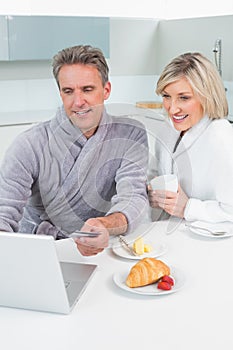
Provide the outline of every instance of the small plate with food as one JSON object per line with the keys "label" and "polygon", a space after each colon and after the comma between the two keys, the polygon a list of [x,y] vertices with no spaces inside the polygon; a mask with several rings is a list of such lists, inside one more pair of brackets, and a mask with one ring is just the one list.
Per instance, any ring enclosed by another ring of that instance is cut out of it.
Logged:
{"label": "small plate with food", "polygon": [[185,280],[184,275],[182,271],[174,267],[170,267],[160,260],[153,258],[144,258],[136,263],[129,271],[125,270],[114,274],[113,276],[113,280],[116,285],[122,289],[132,293],[137,294],[153,296],[159,296],[177,292],[179,290],[184,286]]}
{"label": "small plate with food", "polygon": [[146,257],[152,257],[156,258],[164,254],[167,250],[167,248],[165,244],[161,243],[153,243],[145,239],[145,243],[143,237],[139,237],[132,242],[127,242],[126,238],[124,236],[123,240],[122,238],[117,242],[115,242],[112,248],[113,252],[120,257],[128,259],[139,260]]}

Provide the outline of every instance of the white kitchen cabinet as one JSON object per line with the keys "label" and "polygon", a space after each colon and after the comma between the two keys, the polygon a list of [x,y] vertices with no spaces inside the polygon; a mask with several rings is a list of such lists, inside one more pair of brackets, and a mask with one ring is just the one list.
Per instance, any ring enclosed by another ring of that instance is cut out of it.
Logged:
{"label": "white kitchen cabinet", "polygon": [[9,55],[8,48],[8,39],[7,24],[6,17],[4,16],[0,16],[0,61],[8,60]]}
{"label": "white kitchen cabinet", "polygon": [[94,18],[96,17],[40,16],[0,16],[0,60],[7,60],[11,61],[24,60],[46,60],[50,59],[60,50],[66,47],[82,44],[89,44],[93,46],[98,47],[103,51],[105,57],[109,57],[109,18],[103,17]]}

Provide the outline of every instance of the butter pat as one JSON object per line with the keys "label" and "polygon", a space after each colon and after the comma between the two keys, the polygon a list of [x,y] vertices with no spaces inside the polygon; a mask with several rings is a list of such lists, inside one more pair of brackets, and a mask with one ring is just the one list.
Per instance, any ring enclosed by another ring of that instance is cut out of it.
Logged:
{"label": "butter pat", "polygon": [[140,237],[136,239],[133,244],[133,250],[134,250],[136,254],[140,255],[144,254],[144,243],[143,238]]}
{"label": "butter pat", "polygon": [[144,241],[142,237],[138,237],[134,242],[133,245],[133,249],[135,253],[139,255],[143,255],[145,253],[149,253],[153,250],[152,246],[148,244],[144,244]]}
{"label": "butter pat", "polygon": [[152,250],[152,246],[148,244],[144,244],[144,252],[147,253],[151,252]]}

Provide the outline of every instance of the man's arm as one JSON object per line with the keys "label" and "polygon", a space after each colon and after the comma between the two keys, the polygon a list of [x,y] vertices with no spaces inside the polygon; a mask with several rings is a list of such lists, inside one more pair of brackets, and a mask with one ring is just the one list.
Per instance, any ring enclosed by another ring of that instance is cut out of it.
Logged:
{"label": "man's arm", "polygon": [[98,220],[106,227],[109,232],[110,235],[117,235],[125,233],[127,230],[128,224],[126,216],[122,213],[118,212],[111,214],[104,217],[100,217],[96,218]]}
{"label": "man's arm", "polygon": [[17,232],[19,227],[19,222],[22,218],[25,205],[31,194],[31,190],[34,179],[36,176],[36,171],[34,165],[34,154],[30,143],[24,132],[16,138],[16,139],[9,147],[1,164],[0,175],[0,230],[9,232],[13,231]]}
{"label": "man's arm", "polygon": [[140,123],[138,127],[125,124],[125,131],[130,130],[130,134],[123,134],[124,131],[123,126],[121,131],[123,136],[119,137],[119,148],[123,148],[124,152],[122,155],[121,163],[116,173],[115,182],[116,180],[116,194],[112,197],[110,210],[106,213],[106,217],[119,212],[125,216],[127,223],[127,232],[135,229],[144,217],[146,212],[148,209],[148,200],[146,187],[148,160],[149,153],[148,150],[147,134],[145,128]]}

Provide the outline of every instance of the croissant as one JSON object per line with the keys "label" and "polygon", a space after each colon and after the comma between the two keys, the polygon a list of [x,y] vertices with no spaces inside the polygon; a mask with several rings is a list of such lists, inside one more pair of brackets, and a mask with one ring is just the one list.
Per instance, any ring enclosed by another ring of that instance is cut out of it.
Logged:
{"label": "croissant", "polygon": [[126,281],[126,285],[131,288],[143,286],[154,283],[164,276],[170,274],[170,268],[164,263],[160,260],[158,260],[154,258],[147,257],[140,260],[132,267],[127,277]]}

